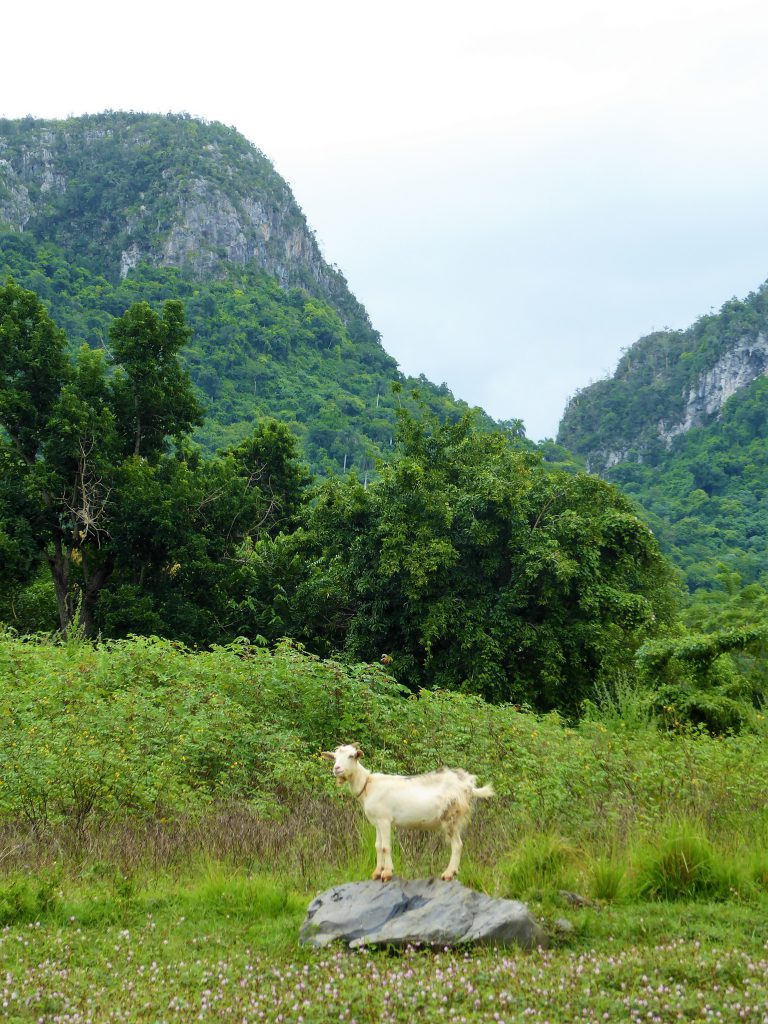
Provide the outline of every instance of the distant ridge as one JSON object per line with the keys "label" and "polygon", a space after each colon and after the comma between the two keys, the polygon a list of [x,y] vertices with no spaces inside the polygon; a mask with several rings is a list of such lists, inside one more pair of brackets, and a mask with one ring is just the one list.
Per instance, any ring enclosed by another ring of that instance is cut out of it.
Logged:
{"label": "distant ridge", "polygon": [[759,582],[768,586],[768,284],[742,300],[732,299],[717,313],[704,316],[686,331],[661,331],[639,340],[625,352],[613,377],[585,388],[571,400],[560,425],[558,442],[580,455],[589,471],[605,476],[638,502],[665,550],[682,569],[689,588],[713,588],[725,569],[747,583]]}
{"label": "distant ridge", "polygon": [[640,339],[625,352],[613,376],[584,388],[569,402],[559,427],[558,441],[584,458],[590,471],[601,473],[626,460],[635,461],[657,458],[669,448],[673,439],[694,427],[707,426],[718,419],[726,401],[768,371],[768,285],[764,285],[744,300],[732,299],[716,314],[705,315],[685,331],[660,331]]}
{"label": "distant ridge", "polygon": [[325,263],[314,235],[285,181],[278,175],[269,159],[234,128],[185,116],[110,112],[58,121],[27,119],[0,121],[0,224],[55,242],[85,266],[115,281],[141,262],[156,266],[178,267],[202,279],[223,272],[226,264],[256,264],[288,288],[297,284],[329,297],[337,305],[364,315],[339,271]]}

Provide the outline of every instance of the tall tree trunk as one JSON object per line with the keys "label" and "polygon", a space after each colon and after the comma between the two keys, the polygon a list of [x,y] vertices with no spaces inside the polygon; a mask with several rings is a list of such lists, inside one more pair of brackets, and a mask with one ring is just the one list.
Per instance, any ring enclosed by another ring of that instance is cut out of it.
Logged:
{"label": "tall tree trunk", "polygon": [[115,561],[115,555],[111,553],[107,555],[102,563],[91,573],[87,573],[85,555],[83,551],[83,565],[86,576],[81,608],[81,625],[85,636],[90,637],[94,635],[95,625],[95,616],[97,604],[100,593],[114,569]]}
{"label": "tall tree trunk", "polygon": [[70,560],[63,547],[61,536],[55,536],[53,553],[46,552],[46,556],[52,575],[57,603],[60,625],[63,634],[66,635],[73,617],[73,608],[69,585],[70,569]]}
{"label": "tall tree trunk", "polygon": [[[61,631],[65,637],[71,628],[78,610],[73,591],[70,569],[72,552],[66,552],[60,535],[54,539],[54,553],[47,552],[46,556],[50,567],[55,590]],[[114,569],[116,558],[114,553],[107,554],[99,565],[91,572],[88,567],[87,554],[84,549],[79,549],[82,557],[83,587],[79,609],[79,624],[85,636],[90,637],[95,633],[95,616],[99,595]]]}

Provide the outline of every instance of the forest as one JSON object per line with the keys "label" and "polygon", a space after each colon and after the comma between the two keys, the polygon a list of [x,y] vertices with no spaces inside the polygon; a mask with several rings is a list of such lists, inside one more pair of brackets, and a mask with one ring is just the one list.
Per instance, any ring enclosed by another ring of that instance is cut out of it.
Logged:
{"label": "forest", "polygon": [[705,594],[686,604],[677,574],[633,504],[609,483],[548,460],[515,432],[490,430],[470,414],[447,421],[436,416],[414,392],[409,409],[401,400],[402,382],[392,382],[396,413],[392,450],[363,481],[355,472],[313,479],[287,425],[263,418],[246,438],[213,454],[191,438],[205,420],[199,394],[179,356],[191,336],[181,301],[135,302],[111,322],[107,346],[72,348],[38,296],[11,281],[0,292],[0,319],[6,341],[0,365],[0,421],[4,430],[0,487],[0,542],[6,567],[0,605],[5,622],[20,633],[81,630],[86,636],[158,635],[200,649],[244,636],[268,644],[288,637],[314,653],[374,663],[384,658],[393,676],[415,692],[424,687],[458,691],[578,718],[586,701],[627,672],[646,681],[649,702],[680,719],[718,731],[746,726],[762,704],[765,594],[757,584],[745,592],[727,573],[722,592],[731,598],[710,607]]}
{"label": "forest", "polygon": [[[302,453],[312,472],[325,474],[354,466],[362,476],[373,470],[375,459],[390,446],[395,427],[395,410],[417,388],[422,402],[441,417],[457,417],[469,411],[467,404],[455,400],[447,387],[404,377],[382,347],[366,317],[344,318],[324,299],[312,296],[304,289],[283,290],[274,277],[254,266],[228,266],[226,277],[200,280],[176,268],[141,265],[117,283],[72,262],[65,252],[51,243],[36,244],[31,235],[0,231],[0,281],[10,276],[20,285],[35,292],[67,336],[70,348],[108,346],[110,324],[134,302],[145,301],[157,307],[170,298],[183,301],[189,332],[180,355],[206,409],[206,418],[194,431],[194,440],[209,453],[242,440],[260,417],[276,417],[298,438]],[[401,398],[396,401],[390,386],[393,381],[402,384]],[[478,410],[479,420],[490,427],[492,420]]]}

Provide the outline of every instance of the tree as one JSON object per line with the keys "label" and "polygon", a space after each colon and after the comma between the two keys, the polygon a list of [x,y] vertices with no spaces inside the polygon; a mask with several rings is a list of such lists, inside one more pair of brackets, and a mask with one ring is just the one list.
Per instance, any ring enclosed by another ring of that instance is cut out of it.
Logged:
{"label": "tree", "polygon": [[285,426],[269,419],[258,425],[249,438],[215,458],[205,459],[190,444],[182,445],[173,456],[160,460],[155,470],[139,459],[129,462],[130,486],[125,487],[124,515],[114,529],[114,540],[121,553],[109,590],[104,595],[98,619],[100,628],[111,637],[133,632],[151,632],[202,645],[227,642],[235,636],[269,633],[265,620],[272,614],[254,599],[252,556],[257,545],[294,528],[309,477],[298,457],[295,439]]}
{"label": "tree", "polygon": [[[682,636],[649,642],[641,647],[637,655],[638,674],[649,691],[649,704],[660,719],[673,728],[683,728],[691,724],[705,728],[714,734],[737,732],[748,723],[753,722],[755,709],[763,706],[766,692],[764,667],[768,650],[768,624],[764,622],[750,626],[735,626],[708,633],[689,633]],[[758,665],[758,672],[744,671],[744,666],[737,663],[746,656]]]}
{"label": "tree", "polygon": [[626,498],[600,479],[546,468],[536,454],[523,450],[505,435],[478,432],[469,416],[451,425],[401,411],[398,453],[366,491],[355,481],[330,481],[322,486],[299,541],[310,573],[297,592],[295,606],[309,639],[322,637],[359,659],[376,660],[387,654],[398,678],[415,689],[424,686],[466,690],[496,701],[528,702],[541,710],[558,709],[574,715],[599,679],[609,680],[617,669],[631,667],[634,650],[673,618],[676,595],[675,579],[649,530]]}
{"label": "tree", "polygon": [[124,445],[124,454],[142,455],[150,461],[164,451],[168,437],[180,438],[202,422],[200,407],[191,387],[189,376],[178,361],[178,352],[188,339],[190,332],[185,323],[183,304],[175,299],[164,302],[162,318],[145,302],[134,303],[111,327],[110,336],[113,344],[112,357],[116,372],[110,383],[111,404],[116,414],[119,435]]}
{"label": "tree", "polygon": [[2,490],[4,523],[12,538],[31,540],[50,569],[55,589],[61,629],[66,633],[77,614],[85,633],[93,632],[97,600],[121,553],[115,541],[139,464],[145,476],[153,473],[171,438],[181,439],[202,417],[189,380],[178,364],[177,351],[187,338],[182,304],[166,301],[161,318],[145,303],[137,303],[114,323],[111,334],[115,346],[111,355],[82,346],[73,359],[68,358],[65,336],[51,320],[39,299],[10,280],[0,291],[0,423],[5,433],[0,453],[5,471]]}

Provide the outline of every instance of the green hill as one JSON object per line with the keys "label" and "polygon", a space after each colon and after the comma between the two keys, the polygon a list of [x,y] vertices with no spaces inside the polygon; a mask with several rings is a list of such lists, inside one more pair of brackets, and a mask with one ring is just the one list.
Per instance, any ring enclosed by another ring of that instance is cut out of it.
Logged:
{"label": "green hill", "polygon": [[642,506],[663,547],[682,568],[690,587],[711,586],[722,563],[748,581],[768,582],[765,559],[768,530],[768,289],[765,285],[742,301],[732,299],[717,313],[703,317],[686,331],[663,331],[641,339],[624,354],[613,377],[584,389],[570,402],[560,426],[558,441],[583,458],[587,468],[618,484]]}
{"label": "green hill", "polygon": [[287,186],[264,155],[233,129],[179,116],[110,113],[62,121],[0,120],[0,282],[10,275],[40,296],[73,344],[106,345],[110,322],[136,300],[183,299],[193,337],[183,356],[207,408],[207,421],[197,438],[209,449],[238,441],[266,414],[283,420],[293,429],[314,472],[354,468],[364,475],[393,436],[395,400],[390,385],[398,381],[407,396],[414,387],[431,410],[452,419],[468,409],[446,387],[404,377],[384,350],[363,306],[352,295],[342,274],[323,259],[313,234]]}

